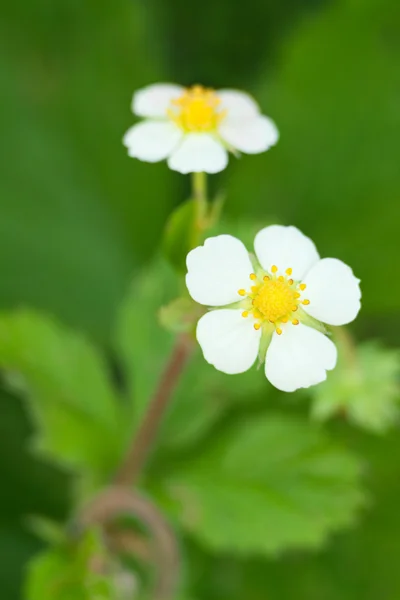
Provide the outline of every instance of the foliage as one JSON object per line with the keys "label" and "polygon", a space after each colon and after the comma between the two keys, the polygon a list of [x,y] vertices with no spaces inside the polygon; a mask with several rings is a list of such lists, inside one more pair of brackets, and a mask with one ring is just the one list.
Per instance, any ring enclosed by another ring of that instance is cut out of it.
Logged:
{"label": "foliage", "polygon": [[123,600],[122,596],[118,597],[114,578],[110,572],[106,570],[109,566],[109,557],[99,535],[94,530],[84,535],[82,539],[73,543],[64,542],[61,546],[43,553],[31,562],[26,588],[26,600],[95,600]]}
{"label": "foliage", "polygon": [[311,391],[314,401],[312,409],[312,415],[319,420],[324,420],[334,415],[341,414],[356,424],[369,430],[379,433],[383,433],[398,421],[399,413],[398,403],[400,396],[399,380],[400,370],[400,355],[398,350],[389,350],[370,342],[354,347],[352,358],[343,353],[338,365],[326,382]]}
{"label": "foliage", "polygon": [[90,344],[78,334],[73,334],[52,320],[28,311],[23,311],[13,314],[0,316],[0,362],[8,372],[8,383],[25,394],[36,426],[34,445],[35,450],[56,462],[86,475],[83,480],[86,491],[105,479],[115,465],[121,451],[120,442],[122,415],[118,415],[118,406],[121,402],[108,380],[105,363]]}
{"label": "foliage", "polygon": [[183,462],[176,471],[170,471],[164,483],[167,495],[176,502],[176,515],[183,525],[205,545],[216,551],[228,551],[244,554],[275,554],[289,548],[317,548],[332,530],[349,525],[353,520],[355,512],[363,502],[363,495],[359,487],[360,465],[354,457],[333,443],[317,428],[300,420],[273,413],[263,415],[241,420],[226,429],[194,458]]}

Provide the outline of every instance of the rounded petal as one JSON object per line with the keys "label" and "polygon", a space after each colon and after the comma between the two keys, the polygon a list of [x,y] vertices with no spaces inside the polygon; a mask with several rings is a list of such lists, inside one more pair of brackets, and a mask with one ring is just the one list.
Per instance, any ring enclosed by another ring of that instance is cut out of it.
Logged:
{"label": "rounded petal", "polygon": [[217,94],[221,101],[221,110],[227,110],[227,117],[254,117],[260,113],[259,107],[255,100],[249,95],[241,91],[230,89],[217,90]]}
{"label": "rounded petal", "polygon": [[184,88],[180,86],[172,84],[153,84],[135,92],[132,102],[132,111],[137,115],[143,117],[153,117],[155,118],[166,117],[167,110],[172,100],[178,98],[183,94]]}
{"label": "rounded petal", "polygon": [[221,171],[227,166],[228,160],[228,155],[226,150],[219,141],[209,134],[197,133],[191,133],[185,135],[182,143],[172,155],[169,159],[168,164],[171,169],[184,174],[195,172],[215,173]]}
{"label": "rounded petal", "polygon": [[234,148],[242,152],[250,154],[254,154],[266,151],[278,141],[279,137],[279,133],[276,126],[272,120],[262,115],[244,119],[228,117],[222,121],[219,127],[219,133],[222,139]]}
{"label": "rounded petal", "polygon": [[156,162],[167,158],[177,146],[182,138],[182,131],[175,125],[166,121],[144,121],[130,128],[126,133],[123,139],[123,143],[128,149],[129,156],[148,162]]}
{"label": "rounded petal", "polygon": [[266,377],[277,388],[286,392],[292,392],[300,388],[306,388],[326,380],[326,371],[334,368],[337,360],[337,349],[331,340],[321,333],[300,323],[297,327],[291,324],[286,326],[281,335],[274,333],[269,347],[267,351],[265,367]]}
{"label": "rounded petal", "polygon": [[332,325],[343,325],[349,323],[355,319],[361,307],[361,292],[359,284],[360,280],[355,277],[351,268],[340,260],[331,258],[325,258],[316,263],[307,274],[304,280],[307,287],[304,293],[311,303],[302,308],[313,317],[325,323]]}
{"label": "rounded petal", "polygon": [[272,265],[277,266],[280,273],[284,273],[287,268],[292,268],[293,272],[292,276],[296,280],[302,279],[304,275],[319,259],[319,255],[315,246],[311,239],[307,237],[299,230],[292,226],[285,226],[275,225],[264,228],[256,236],[254,244],[256,254],[260,263],[265,270],[270,272]]}
{"label": "rounded petal", "polygon": [[247,289],[251,283],[249,277],[253,270],[249,255],[243,243],[235,237],[228,235],[222,235],[206,239],[205,243],[189,252],[187,259],[187,268],[186,283],[189,293],[195,301],[201,304],[211,306],[221,306],[241,300],[238,290],[243,288]]}
{"label": "rounded petal", "polygon": [[253,319],[242,317],[241,310],[231,309],[218,309],[205,314],[198,322],[196,335],[203,352],[205,360],[219,370],[228,374],[237,374],[248,370],[254,363],[257,357],[260,342],[261,332],[254,329],[254,323]]}

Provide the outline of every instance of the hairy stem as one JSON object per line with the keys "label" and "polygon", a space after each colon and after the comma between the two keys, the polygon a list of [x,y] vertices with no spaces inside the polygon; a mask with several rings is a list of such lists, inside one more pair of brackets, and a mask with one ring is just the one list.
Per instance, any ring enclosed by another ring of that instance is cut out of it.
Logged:
{"label": "hairy stem", "polygon": [[202,172],[193,172],[192,175],[192,191],[193,197],[196,201],[197,205],[197,224],[200,231],[204,229],[206,224],[208,212],[207,191],[207,177],[206,173]]}
{"label": "hairy stem", "polygon": [[178,382],[180,376],[190,356],[192,348],[192,341],[187,337],[183,335],[179,337],[164,371],[159,382],[155,393],[150,403],[146,413],[137,433],[116,476],[115,482],[119,485],[130,485],[136,482],[145,464],[157,435],[159,427],[174,390]]}

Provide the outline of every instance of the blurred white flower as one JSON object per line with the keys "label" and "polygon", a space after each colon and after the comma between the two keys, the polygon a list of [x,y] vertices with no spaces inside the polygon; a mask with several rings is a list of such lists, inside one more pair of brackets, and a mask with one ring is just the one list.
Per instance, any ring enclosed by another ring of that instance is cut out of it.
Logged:
{"label": "blurred white flower", "polygon": [[155,162],[167,159],[169,168],[183,173],[200,172],[215,173],[223,170],[228,164],[228,151],[254,154],[266,151],[278,141],[279,133],[272,120],[262,115],[256,102],[246,93],[233,90],[224,90],[216,91],[197,85],[187,89],[177,85],[167,84],[154,84],[138,91],[133,96],[132,109],[135,114],[146,119],[127,130],[122,142],[128,149],[129,156],[148,162]]}
{"label": "blurred white flower", "polygon": [[337,357],[336,348],[332,341],[321,332],[321,322],[331,325],[344,325],[354,320],[360,309],[361,293],[358,280],[353,274],[351,268],[339,260],[331,258],[320,259],[314,243],[296,228],[275,225],[263,229],[256,235],[254,245],[259,264],[254,266],[243,243],[231,235],[222,235],[206,239],[203,246],[197,247],[188,254],[186,284],[193,299],[203,305],[222,308],[208,312],[198,321],[197,338],[207,361],[221,371],[230,374],[240,373],[249,369],[255,361],[262,345],[264,358],[266,345],[265,373],[270,382],[278,389],[289,392],[316,384],[326,379],[326,371],[335,368]]}

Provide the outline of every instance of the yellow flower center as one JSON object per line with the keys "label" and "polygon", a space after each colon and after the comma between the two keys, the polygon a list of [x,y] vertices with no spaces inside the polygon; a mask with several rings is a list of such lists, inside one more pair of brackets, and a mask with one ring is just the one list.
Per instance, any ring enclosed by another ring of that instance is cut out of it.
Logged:
{"label": "yellow flower center", "polygon": [[267,280],[258,286],[253,286],[257,288],[253,302],[254,307],[263,317],[271,322],[274,322],[290,313],[297,304],[295,296],[295,291],[287,282],[276,279],[277,280]]}
{"label": "yellow flower center", "polygon": [[260,280],[255,273],[250,274],[250,278],[253,282],[253,284],[248,292],[244,289],[237,290],[240,296],[247,296],[246,307],[242,314],[243,318],[251,315],[256,321],[253,327],[257,330],[261,328],[263,322],[268,322],[274,325],[276,331],[279,335],[283,332],[279,324],[286,323],[290,320],[293,325],[299,325],[299,320],[294,316],[300,304],[307,305],[311,302],[307,299],[301,299],[302,293],[306,288],[306,284],[296,282],[290,277],[292,273],[292,269],[288,268],[284,275],[277,276],[278,266],[272,266],[270,274],[266,274]]}
{"label": "yellow flower center", "polygon": [[216,130],[217,126],[226,115],[226,111],[221,109],[221,100],[213,89],[207,89],[195,84],[193,87],[186,89],[182,96],[172,101],[167,113],[170,119],[186,132],[210,132]]}

